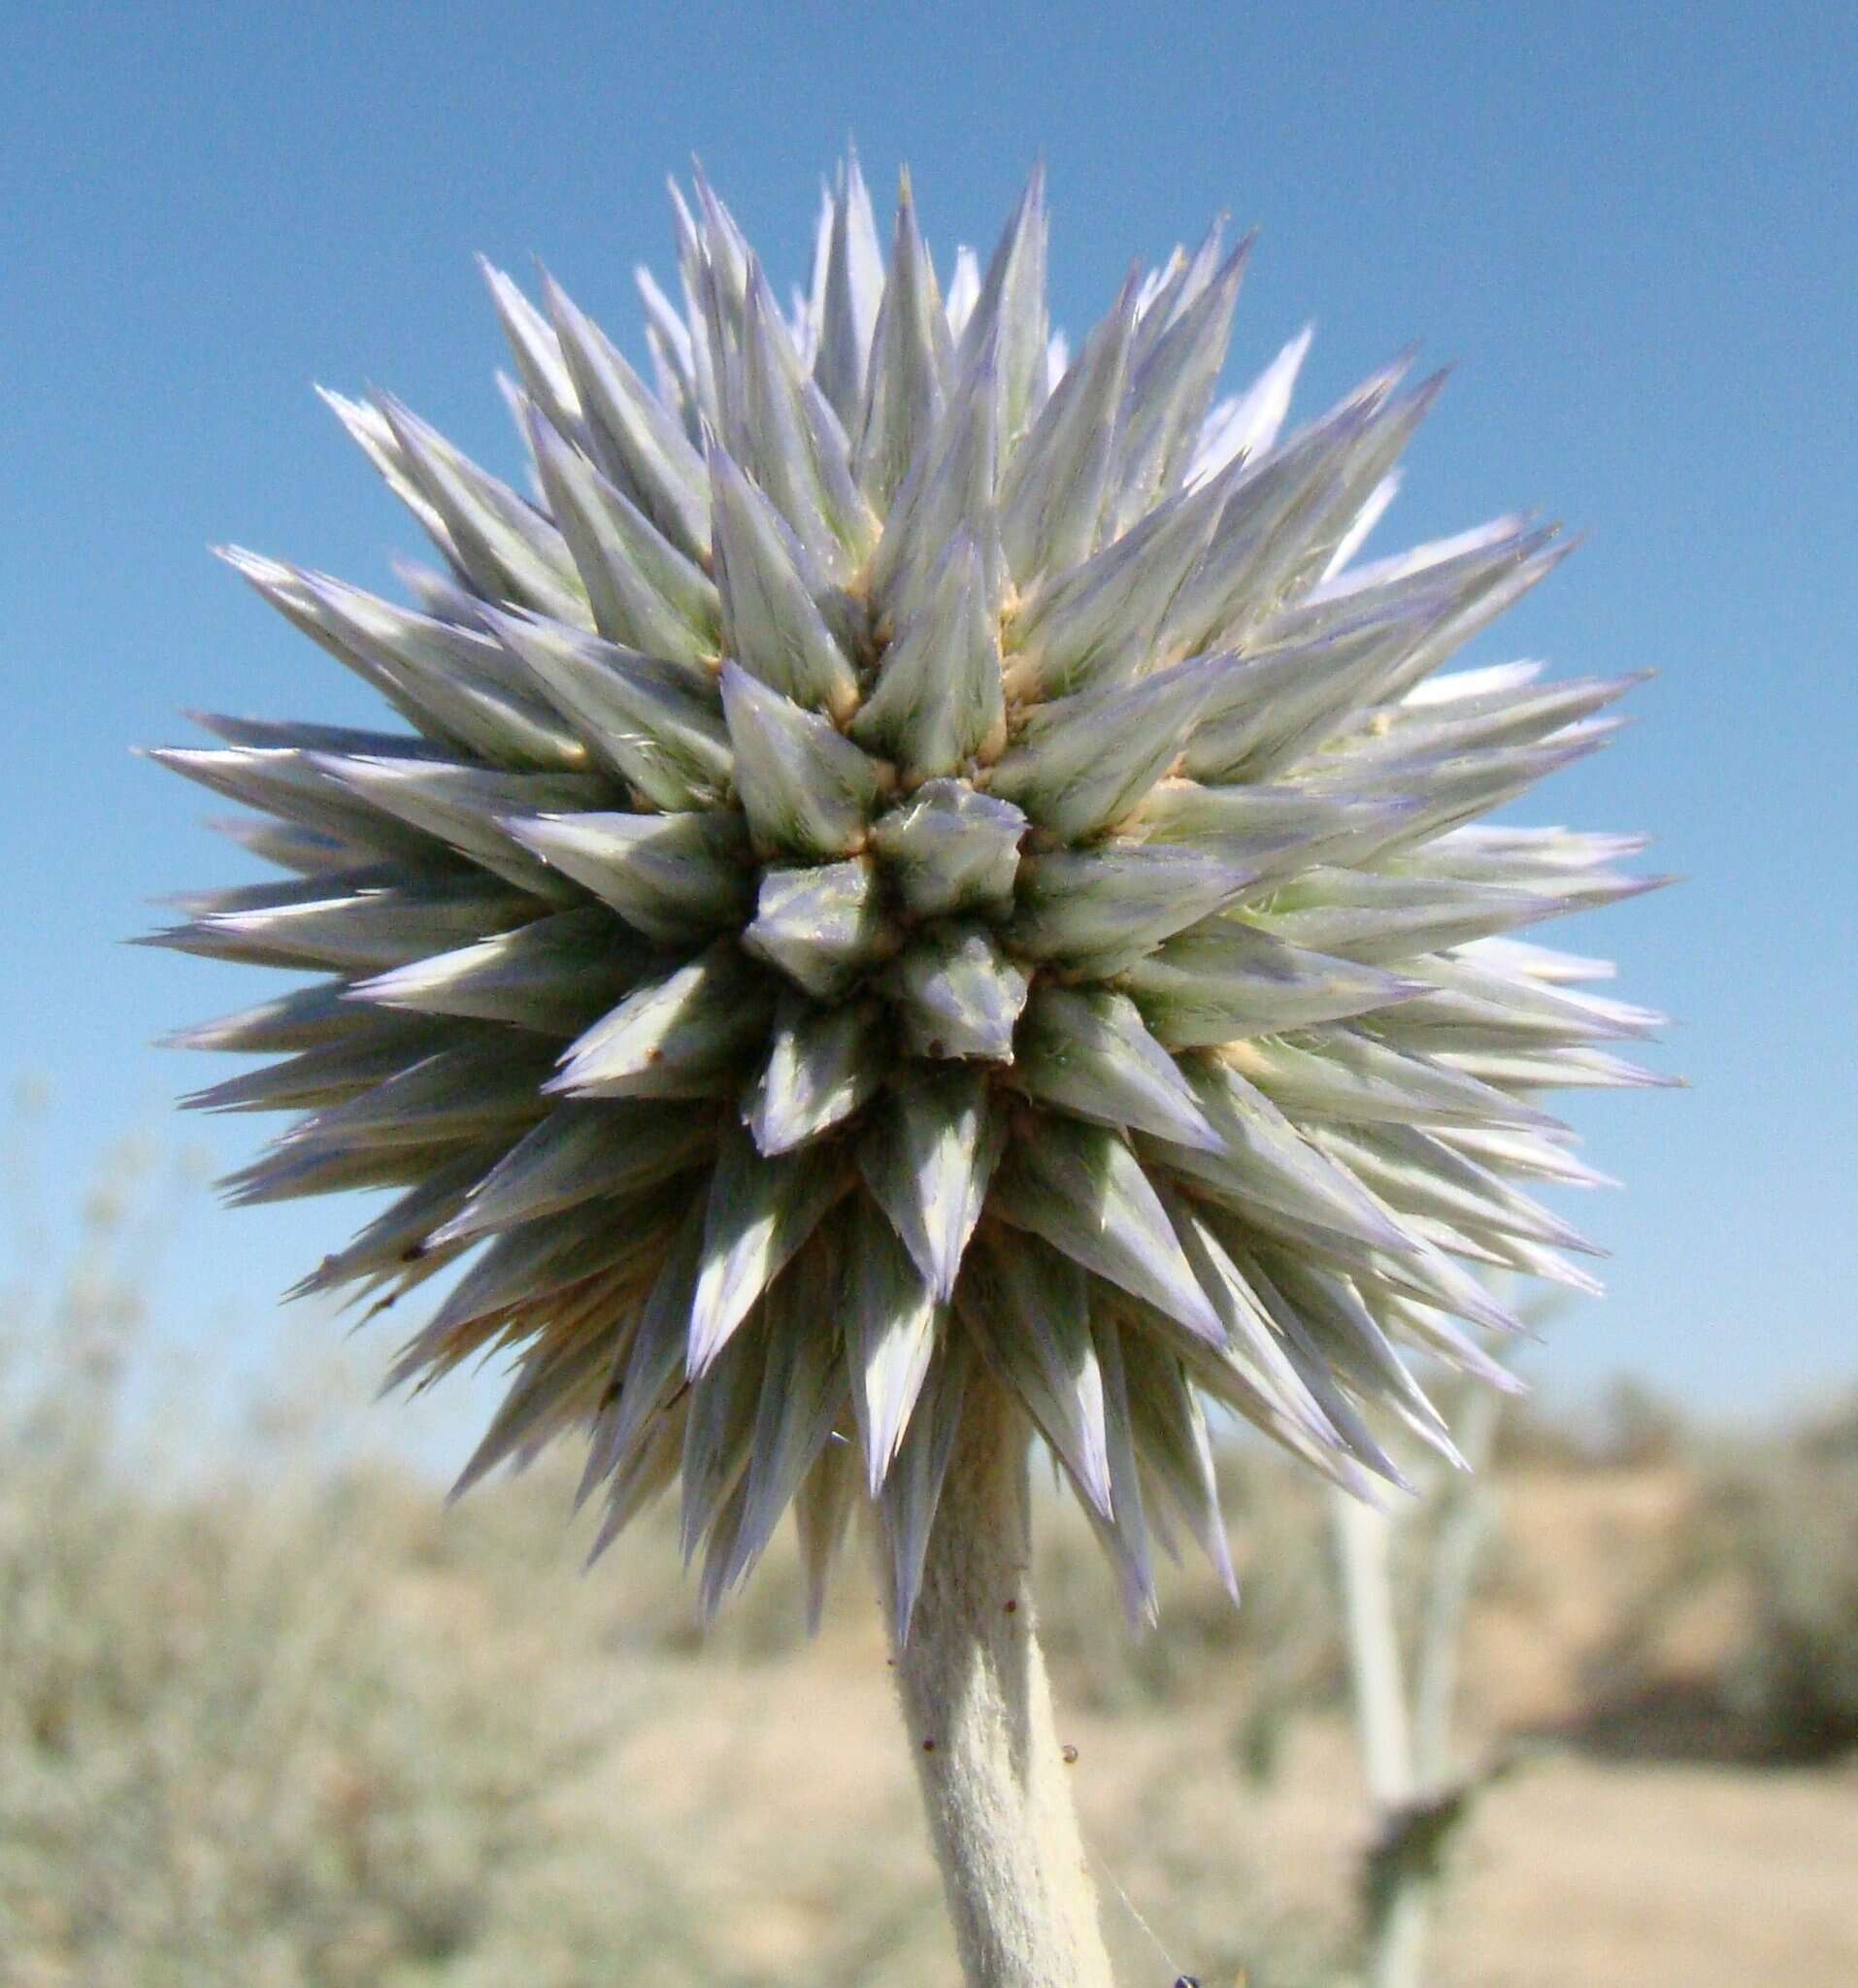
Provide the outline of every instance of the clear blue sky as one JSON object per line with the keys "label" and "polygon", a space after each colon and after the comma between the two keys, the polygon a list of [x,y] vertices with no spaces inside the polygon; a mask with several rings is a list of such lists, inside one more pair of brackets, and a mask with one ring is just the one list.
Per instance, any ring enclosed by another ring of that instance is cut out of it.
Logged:
{"label": "clear blue sky", "polygon": [[[195,827],[203,797],[129,757],[132,744],[185,739],[178,706],[355,720],[365,695],[206,554],[227,538],[381,585],[413,534],[309,387],[388,384],[471,449],[507,468],[515,453],[490,376],[503,357],[472,251],[522,269],[539,253],[617,334],[636,338],[631,262],[670,263],[662,180],[695,149],[776,270],[801,271],[820,172],[851,133],[881,194],[907,159],[935,246],[990,242],[1036,149],[1050,165],[1056,319],[1085,329],[1136,252],[1157,259],[1221,207],[1263,232],[1242,305],[1234,368],[1258,365],[1309,315],[1319,327],[1302,407],[1311,412],[1410,339],[1460,363],[1377,547],[1535,504],[1591,531],[1591,544],[1498,632],[1502,647],[1576,672],[1659,669],[1624,740],[1541,798],[1531,818],[1655,831],[1658,863],[1695,880],[1567,933],[1622,959],[1621,992],[1682,1016],[1664,1057],[1694,1091],[1573,1103],[1595,1161],[1631,1183],[1581,1211],[1613,1251],[1611,1300],[1565,1322],[1541,1370],[1567,1388],[1626,1366],[1717,1412],[1771,1406],[1858,1369],[1851,1273],[1858,1139],[1853,1075],[1858,613],[1858,194],[1851,128],[1858,52],[1850,10],[1821,5],[1664,7],[929,7],[164,6],[13,9],[0,38],[0,454],[10,493],[0,553],[6,714],[0,1071],[50,1080],[49,1172],[74,1178],[108,1137],[138,1123],[205,1142],[223,1167],[249,1151],[254,1120],[167,1120],[167,1100],[217,1073],[145,1045],[160,1029],[259,997],[263,977],[116,944],[150,921],[149,896],[240,875],[237,854]],[[173,1326],[262,1304],[346,1232],[361,1209],[315,1202],[265,1213],[190,1212],[168,1254],[163,1315]]]}

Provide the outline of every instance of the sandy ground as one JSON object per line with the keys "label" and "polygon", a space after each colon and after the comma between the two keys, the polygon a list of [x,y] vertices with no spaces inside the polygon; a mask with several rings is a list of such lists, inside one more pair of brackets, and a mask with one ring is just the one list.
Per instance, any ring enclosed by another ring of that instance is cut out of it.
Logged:
{"label": "sandy ground", "polygon": [[[1674,1735],[1656,1712],[1612,1734],[1605,1755],[1571,1737],[1593,1701],[1597,1659],[1665,1549],[1687,1490],[1680,1474],[1653,1472],[1511,1474],[1501,1481],[1501,1538],[1467,1638],[1461,1726],[1470,1751],[1523,1736],[1518,1764],[1484,1796],[1457,1845],[1435,1944],[1431,1988],[1852,1988],[1858,1983],[1858,1763],[1800,1772],[1712,1759],[1709,1732]],[[675,1862],[705,1916],[708,1986],[824,1977],[890,1988],[954,1988],[955,1971],[868,1580],[846,1567],[822,1637],[811,1645],[778,1638],[766,1656],[742,1642],[682,1653],[648,1640],[580,1671],[567,1688],[598,1699],[624,1683],[614,1734],[570,1794]],[[1327,1988],[1356,1910],[1354,1882],[1368,1825],[1350,1731],[1337,1712],[1298,1718],[1273,1776],[1260,1785],[1242,1769],[1243,1657],[1234,1649],[1229,1690],[1216,1653],[1164,1700],[1133,1692],[1095,1712],[1058,1662],[1060,1736],[1077,1746],[1076,1788],[1124,1988],[1166,1988],[1184,1971],[1211,1988]],[[1733,1623],[1723,1597],[1703,1597],[1678,1624],[1677,1668],[1708,1669]],[[1123,1635],[1105,1582],[1103,1635]]]}
{"label": "sandy ground", "polygon": [[[1858,1770],[1791,1773],[1714,1766],[1600,1763],[1552,1750],[1531,1760],[1489,1795],[1464,1842],[1438,1949],[1438,1982],[1456,1988],[1847,1988],[1858,1981]],[[868,1975],[873,1988],[954,1982],[952,1964],[938,1955],[932,1885],[879,1639],[840,1633],[808,1654],[733,1674],[665,1666],[650,1681],[651,1719],[617,1743],[599,1779],[600,1799],[642,1805],[671,1839],[701,1843],[729,1949],[804,1983],[808,1957],[836,1936],[849,1901],[897,1900],[894,1938],[874,1928]],[[1339,1722],[1311,1722],[1266,1789],[1247,1784],[1234,1764],[1221,1706],[1160,1715],[1060,1719],[1078,1751],[1077,1787],[1088,1838],[1106,1885],[1105,1913],[1126,1983],[1166,1988],[1170,1962],[1227,1988],[1263,1931],[1344,1916],[1362,1813],[1348,1736]],[[1167,1956],[1135,1926],[1118,1887],[1149,1924]]]}

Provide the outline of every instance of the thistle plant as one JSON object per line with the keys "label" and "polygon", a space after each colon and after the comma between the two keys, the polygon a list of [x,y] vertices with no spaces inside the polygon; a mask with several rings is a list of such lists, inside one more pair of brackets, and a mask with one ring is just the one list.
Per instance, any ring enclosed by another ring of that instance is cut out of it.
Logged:
{"label": "thistle plant", "polygon": [[393,398],[328,400],[442,557],[407,574],[411,607],[245,550],[225,556],[286,617],[378,691],[402,723],[385,733],[208,715],[217,746],[154,756],[255,812],[228,830],[284,880],[195,896],[163,944],[320,977],[177,1041],[281,1058],[189,1102],[298,1117],[230,1186],[241,1204],[364,1186],[398,1196],[301,1287],[389,1303],[472,1257],[392,1371],[420,1387],[480,1355],[513,1355],[510,1390],[464,1480],[580,1433],[604,1543],[675,1483],[706,1609],[746,1576],[792,1507],[813,1608],[852,1510],[874,1513],[904,1695],[971,1975],[992,1982],[1105,1979],[1024,1595],[1027,1437],[1036,1432],[1091,1519],[1133,1616],[1153,1609],[1152,1555],[1184,1529],[1231,1584],[1208,1417],[1236,1413],[1351,1491],[1400,1477],[1389,1432],[1452,1452],[1409,1358],[1496,1376],[1476,1336],[1515,1327],[1476,1274],[1491,1265],[1586,1287],[1581,1240],[1525,1185],[1594,1181],[1537,1097],[1549,1087],[1650,1082],[1608,1046],[1658,1019],[1582,986],[1608,970],[1514,936],[1539,920],[1630,895],[1632,839],[1473,823],[1604,742],[1623,680],[1541,681],[1534,663],[1435,673],[1562,556],[1553,529],[1513,515],[1385,560],[1356,559],[1438,385],[1393,364],[1285,440],[1302,336],[1236,397],[1215,399],[1248,245],[1204,244],[1128,281],[1074,357],[1047,325],[1045,189],[1036,172],[985,270],[964,249],[942,289],[905,181],[886,259],[855,161],[824,201],[810,288],[784,312],[733,218],[702,179],[675,203],[681,307],[642,270],[649,381],[551,280],[535,300],[485,268],[515,369],[504,387],[531,460],[532,496],[498,481]]}

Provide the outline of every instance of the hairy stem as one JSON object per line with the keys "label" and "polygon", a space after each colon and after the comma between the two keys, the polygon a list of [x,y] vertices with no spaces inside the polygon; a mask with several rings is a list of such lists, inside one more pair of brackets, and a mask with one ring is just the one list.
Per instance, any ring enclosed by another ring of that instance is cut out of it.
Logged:
{"label": "hairy stem", "polygon": [[1431,1915],[1433,1881],[1424,1857],[1410,1853],[1409,1807],[1418,1793],[1391,1569],[1394,1525],[1384,1512],[1338,1492],[1334,1509],[1359,1751],[1376,1817],[1377,1844],[1364,1872],[1369,1988],[1418,1988]]}
{"label": "hairy stem", "polygon": [[1049,1687],[1035,1633],[1030,1588],[1027,1435],[1022,1420],[999,1387],[978,1378],[970,1388],[929,1542],[921,1590],[908,1644],[893,1645],[901,1700],[959,1952],[970,1988],[1111,1988],[1111,1977],[1053,1717]]}
{"label": "hairy stem", "polygon": [[1467,1613],[1479,1554],[1494,1525],[1494,1496],[1485,1475],[1505,1400],[1494,1388],[1478,1386],[1467,1389],[1464,1408],[1456,1418],[1455,1436],[1468,1473],[1448,1478],[1440,1494],[1441,1508],[1416,1665],[1412,1743],[1415,1777],[1423,1784],[1440,1785],[1457,1769],[1452,1740],[1453,1717]]}
{"label": "hairy stem", "polygon": [[1344,1493],[1337,1493],[1333,1504],[1359,1747],[1370,1798],[1381,1808],[1394,1808],[1411,1796],[1414,1785],[1411,1739],[1391,1570],[1393,1523],[1385,1513]]}

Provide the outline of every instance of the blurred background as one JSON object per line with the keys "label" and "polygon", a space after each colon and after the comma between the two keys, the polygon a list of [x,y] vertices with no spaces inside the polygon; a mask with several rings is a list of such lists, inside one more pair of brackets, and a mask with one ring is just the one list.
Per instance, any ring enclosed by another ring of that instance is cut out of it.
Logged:
{"label": "blurred background", "polygon": [[[160,1031],[256,997],[194,960],[121,946],[161,892],[239,879],[237,854],[198,830],[199,796],[129,756],[134,745],[192,742],[180,706],[372,723],[368,699],[207,554],[228,539],[386,589],[413,534],[310,387],[382,384],[505,473],[517,453],[490,377],[504,358],[472,254],[525,272],[538,255],[636,352],[635,261],[670,266],[664,178],[696,153],[777,274],[805,272],[819,177],[851,136],[882,208],[906,160],[937,258],[991,242],[1035,153],[1051,174],[1053,320],[1081,334],[1137,253],[1153,262],[1221,211],[1263,231],[1240,307],[1235,380],[1315,321],[1299,410],[1314,414],[1410,340],[1458,367],[1373,550],[1535,505],[1591,534],[1586,547],[1480,646],[1579,675],[1657,668],[1620,743],[1559,779],[1528,818],[1650,831],[1684,887],[1561,928],[1570,945],[1621,959],[1619,992],[1678,1015],[1664,1060],[1692,1092],[1577,1100],[1589,1158],[1630,1184],[1580,1217],[1613,1251],[1608,1299],[1554,1317],[1475,1499],[1438,1490],[1396,1531],[1395,1600],[1414,1650],[1462,1562],[1454,1734],[1478,1794],[1454,1840],[1435,1977],[1470,1985],[1858,1979],[1858,1338],[1847,1260],[1857,1219],[1852,564],[1858,172],[1849,140],[1858,28],[1817,6],[1192,9],[719,7],[649,14],[569,5],[246,9],[15,9],[0,26],[0,455],[15,495],[0,542],[0,647],[15,718],[0,804],[8,942],[0,997],[7,1221],[0,1269],[0,1983],[939,1983],[953,1970],[861,1567],[811,1644],[782,1561],[700,1642],[668,1528],[580,1578],[569,1466],[442,1508],[494,1379],[405,1407],[369,1402],[396,1339],[276,1309],[276,1295],[367,1216],[314,1201],[227,1215],[206,1184],[249,1154],[249,1120],[175,1120],[171,1099],[210,1077],[147,1045]],[[1239,1446],[1225,1460],[1247,1597],[1239,1616],[1183,1574],[1153,1636],[1125,1635],[1082,1531],[1048,1511],[1043,1602],[1079,1791],[1126,1980],[1334,1984],[1361,1962],[1369,1814],[1351,1741],[1329,1511],[1313,1491]]]}

